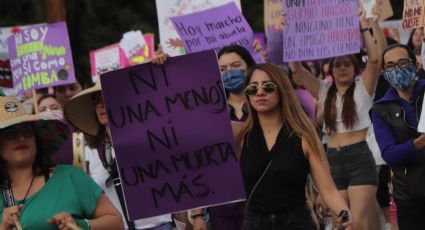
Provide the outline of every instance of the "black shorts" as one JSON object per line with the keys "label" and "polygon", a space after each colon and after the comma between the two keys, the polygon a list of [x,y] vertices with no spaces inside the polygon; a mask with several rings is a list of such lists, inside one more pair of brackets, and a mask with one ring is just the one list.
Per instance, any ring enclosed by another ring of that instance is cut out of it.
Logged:
{"label": "black shorts", "polygon": [[364,185],[373,185],[377,186],[378,182],[378,176],[374,159],[371,151],[365,141],[338,148],[328,148],[327,155],[333,180],[338,190],[346,190],[349,186]]}

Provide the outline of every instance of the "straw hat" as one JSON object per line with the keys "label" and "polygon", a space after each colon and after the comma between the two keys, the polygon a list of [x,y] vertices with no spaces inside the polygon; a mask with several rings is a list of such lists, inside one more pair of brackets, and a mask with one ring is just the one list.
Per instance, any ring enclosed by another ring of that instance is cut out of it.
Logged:
{"label": "straw hat", "polygon": [[4,96],[0,98],[0,131],[6,128],[26,122],[33,123],[35,128],[36,134],[38,138],[42,144],[41,149],[44,154],[53,154],[66,142],[68,135],[68,130],[67,125],[60,121],[56,119],[52,116],[46,115],[26,115],[24,111],[23,105],[13,96]]}
{"label": "straw hat", "polygon": [[64,110],[64,114],[66,118],[71,124],[84,133],[93,136],[97,136],[100,125],[95,110],[92,98],[93,93],[101,92],[101,87],[100,82],[101,81],[97,80],[95,86],[84,90],[80,92],[70,99],[65,105]]}

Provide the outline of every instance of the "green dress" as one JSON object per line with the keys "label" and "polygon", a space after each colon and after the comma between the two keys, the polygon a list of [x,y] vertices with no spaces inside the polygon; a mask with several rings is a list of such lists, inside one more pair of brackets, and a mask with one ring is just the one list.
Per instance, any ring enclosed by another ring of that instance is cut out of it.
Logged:
{"label": "green dress", "polygon": [[[42,188],[36,193],[26,199],[23,210],[21,212],[20,221],[22,225],[23,229],[57,229],[55,225],[48,224],[47,221],[53,216],[62,212],[66,212],[70,214],[76,219],[90,219],[94,212],[99,198],[103,192],[101,188],[88,176],[82,171],[71,166],[62,165],[58,165],[56,171]],[[2,214],[5,205],[3,197],[0,198],[0,209]],[[20,204],[19,199],[14,202]],[[0,215],[0,223],[2,220],[2,215]]]}

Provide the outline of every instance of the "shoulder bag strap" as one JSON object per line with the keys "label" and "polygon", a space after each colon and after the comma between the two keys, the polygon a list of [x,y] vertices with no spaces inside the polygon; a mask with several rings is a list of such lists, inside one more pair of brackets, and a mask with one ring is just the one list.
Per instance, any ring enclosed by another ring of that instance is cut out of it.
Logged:
{"label": "shoulder bag strap", "polygon": [[[245,208],[247,209],[250,201],[256,189],[262,180],[269,169],[275,158],[279,155],[279,151],[278,151],[269,162],[263,172],[260,177],[255,184],[247,200]],[[292,135],[293,135],[294,131],[292,131],[287,137],[281,146],[281,148],[286,145],[286,144],[289,140]]]}
{"label": "shoulder bag strap", "polygon": [[4,198],[5,205],[6,207],[10,207],[15,205],[12,189],[11,188],[9,182],[5,182],[2,186],[3,200]]}
{"label": "shoulder bag strap", "polygon": [[[129,220],[126,206],[124,198],[123,189],[121,185],[121,182],[118,173],[116,162],[112,157],[112,146],[101,145],[98,149],[98,154],[101,160],[103,165],[107,170],[110,175],[110,177],[112,181],[121,205],[122,211],[129,230],[135,230],[135,224],[134,222]],[[109,148],[106,151],[105,148]]]}

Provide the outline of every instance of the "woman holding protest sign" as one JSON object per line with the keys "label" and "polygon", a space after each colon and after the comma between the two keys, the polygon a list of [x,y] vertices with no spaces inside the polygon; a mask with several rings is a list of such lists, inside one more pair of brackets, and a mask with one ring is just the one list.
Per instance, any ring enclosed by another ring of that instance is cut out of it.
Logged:
{"label": "woman holding protest sign", "polygon": [[336,189],[329,172],[328,165],[323,148],[313,125],[297,100],[293,89],[286,74],[276,66],[271,64],[262,64],[255,66],[248,71],[244,86],[249,112],[247,120],[243,123],[233,123],[233,129],[237,144],[241,152],[240,163],[247,196],[246,209],[243,226],[243,230],[258,229],[316,229],[307,204],[304,190],[307,177],[310,171],[325,201],[333,212],[340,216],[338,220],[345,228],[350,229],[353,222],[347,203]]}
{"label": "woman holding protest sign", "polygon": [[[332,58],[330,62],[329,71],[335,82],[331,85],[314,77],[298,63],[290,63],[290,67],[293,72],[294,79],[302,83],[319,102],[324,120],[324,130],[328,137],[328,158],[333,178],[336,185],[345,199],[350,202],[350,207],[357,222],[355,229],[375,229],[379,226],[377,214],[378,208],[375,196],[376,192],[378,179],[372,154],[365,140],[368,128],[371,124],[369,116],[369,111],[373,102],[373,97],[377,84],[381,61],[380,57],[387,43],[377,22],[379,17],[379,11],[376,5],[374,9],[375,16],[373,20],[367,21],[363,10],[359,10],[361,34],[368,53],[368,60],[362,78],[355,80],[360,73],[359,64],[354,55],[350,55]],[[370,31],[373,30],[374,37]]]}
{"label": "woman holding protest sign", "polygon": [[[248,107],[245,101],[243,90],[243,84],[245,80],[245,74],[248,69],[256,64],[248,50],[240,45],[231,45],[221,48],[217,55],[218,57],[218,62],[222,76],[223,82],[227,97],[229,114],[232,121],[245,121],[248,115]],[[215,230],[224,229],[241,229],[244,214],[244,202],[216,206],[208,208],[208,212],[210,216],[211,229]],[[206,229],[206,225],[203,218],[204,216],[204,210],[202,209],[191,210],[190,215],[193,220],[194,230]],[[159,48],[156,52],[156,57],[151,61],[155,64],[165,64],[168,54],[163,53],[160,45]],[[254,48],[256,51],[260,51],[258,44],[254,44]]]}
{"label": "woman holding protest sign", "polygon": [[85,147],[84,152],[85,159],[88,163],[88,170],[90,175],[97,184],[101,187],[117,209],[122,213],[128,229],[141,229],[164,230],[171,230],[171,216],[170,214],[133,221],[128,221],[127,214],[125,213],[123,191],[119,179],[115,159],[115,153],[111,143],[108,121],[101,91],[100,81],[98,80],[94,86],[82,91],[69,100],[65,106],[64,111],[66,117],[70,123],[87,135],[86,139],[88,146]]}
{"label": "woman holding protest sign", "polygon": [[65,143],[68,134],[68,130],[65,124],[51,117],[43,115],[24,115],[23,108],[20,102],[14,97],[0,97],[0,186],[3,196],[0,200],[0,230],[22,229],[122,229],[123,223],[119,213],[95,182],[81,171],[70,166],[60,165],[55,165],[50,157]]}

